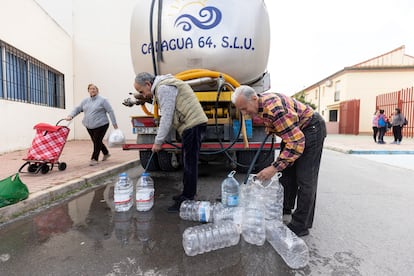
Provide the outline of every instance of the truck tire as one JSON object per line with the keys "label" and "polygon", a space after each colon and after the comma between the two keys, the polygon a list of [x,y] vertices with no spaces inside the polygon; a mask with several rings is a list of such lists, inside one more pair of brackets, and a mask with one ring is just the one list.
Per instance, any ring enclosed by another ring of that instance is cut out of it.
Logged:
{"label": "truck tire", "polygon": [[173,171],[177,171],[180,167],[180,156],[177,156],[177,161],[174,165],[173,158],[174,158],[173,153],[164,151],[160,151],[159,153],[158,151],[158,162],[159,168],[163,171],[171,172]]}
{"label": "truck tire", "polygon": [[[141,165],[144,169],[147,168],[147,170],[150,171],[155,171],[159,170],[158,162],[158,158],[157,154],[154,154],[151,161],[149,159],[150,159],[152,152],[153,151],[147,150],[143,151],[139,151],[139,154]],[[147,165],[149,161],[150,161],[150,165],[149,163],[148,168],[147,167]]]}
{"label": "truck tire", "polygon": [[[237,163],[238,163],[244,166],[237,165],[237,171],[243,173],[247,173],[252,162],[256,154],[257,150],[249,150],[247,151],[239,151],[236,153],[237,159]],[[273,149],[271,153],[269,150],[262,150],[262,151],[251,173],[257,173],[261,170],[271,165],[274,160],[275,156],[275,153]]]}

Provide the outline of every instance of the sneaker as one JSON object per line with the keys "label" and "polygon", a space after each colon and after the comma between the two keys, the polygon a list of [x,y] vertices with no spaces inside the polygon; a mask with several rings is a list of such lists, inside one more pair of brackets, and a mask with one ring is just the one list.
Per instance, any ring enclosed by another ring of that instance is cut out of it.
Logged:
{"label": "sneaker", "polygon": [[89,164],[90,166],[94,166],[98,164],[98,161],[97,161],[93,159],[92,159]]}
{"label": "sneaker", "polygon": [[397,144],[400,145],[401,141],[397,141]]}
{"label": "sneaker", "polygon": [[301,229],[298,227],[291,223],[287,224],[287,227],[299,237],[300,237],[304,236],[309,235],[309,230],[307,229]]}
{"label": "sneaker", "polygon": [[390,144],[398,144],[398,142],[396,141],[394,141]]}
{"label": "sneaker", "polygon": [[104,155],[102,159],[102,161],[106,161],[111,155],[109,153],[105,155]]}

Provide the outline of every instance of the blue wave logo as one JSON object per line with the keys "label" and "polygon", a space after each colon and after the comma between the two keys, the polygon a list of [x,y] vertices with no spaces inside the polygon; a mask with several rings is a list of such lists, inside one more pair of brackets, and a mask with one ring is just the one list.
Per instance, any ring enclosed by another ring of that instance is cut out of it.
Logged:
{"label": "blue wave logo", "polygon": [[222,18],[222,14],[220,10],[214,7],[205,7],[199,11],[200,20],[193,16],[189,14],[184,14],[178,17],[175,21],[175,27],[179,27],[181,24],[184,31],[190,31],[192,28],[192,24],[199,28],[205,30],[213,28],[220,23]]}

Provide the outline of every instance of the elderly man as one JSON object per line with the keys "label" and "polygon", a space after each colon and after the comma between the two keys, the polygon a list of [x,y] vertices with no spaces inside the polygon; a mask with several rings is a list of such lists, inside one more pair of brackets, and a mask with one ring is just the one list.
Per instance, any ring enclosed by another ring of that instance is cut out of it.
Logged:
{"label": "elderly man", "polygon": [[287,226],[298,236],[308,235],[313,223],[319,170],[324,140],[326,136],[326,128],[325,123],[321,116],[310,107],[300,102],[295,99],[279,93],[269,93],[257,94],[253,88],[242,85],[236,89],[232,95],[232,101],[242,113],[263,118],[267,133],[273,133],[282,138],[280,153],[275,162],[270,166],[265,168],[257,174],[258,179],[263,180],[269,179],[278,172],[282,172],[281,182],[284,188],[284,214],[291,214],[297,197],[296,207],[290,222]]}
{"label": "elderly man", "polygon": [[134,84],[134,88],[143,95],[144,99],[148,101],[156,101],[159,105],[162,115],[160,121],[159,127],[152,149],[153,153],[162,150],[162,145],[166,139],[172,127],[176,129],[182,139],[183,171],[183,189],[182,193],[173,197],[175,202],[172,206],[168,208],[168,212],[178,212],[181,204],[185,200],[193,200],[197,191],[198,167],[198,162],[202,140],[205,134],[208,119],[204,112],[202,107],[190,86],[184,82],[176,78],[169,74],[167,75],[154,76],[148,73],[144,72],[136,76]]}

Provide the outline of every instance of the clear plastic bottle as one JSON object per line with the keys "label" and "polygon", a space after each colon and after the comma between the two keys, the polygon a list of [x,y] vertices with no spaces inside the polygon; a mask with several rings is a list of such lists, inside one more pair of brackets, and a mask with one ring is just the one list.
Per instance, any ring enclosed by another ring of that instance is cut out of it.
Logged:
{"label": "clear plastic bottle", "polygon": [[214,209],[217,203],[212,204],[208,201],[202,201],[186,200],[181,203],[179,215],[181,219],[186,220],[204,222],[211,222],[213,221],[213,217]]}
{"label": "clear plastic bottle", "polygon": [[265,220],[273,220],[275,219],[279,221],[283,221],[283,199],[284,201],[283,192],[284,194],[283,186],[279,183],[279,179],[282,173],[277,173],[271,180],[262,183],[263,187],[264,194],[265,200],[264,199],[265,211]]}
{"label": "clear plastic bottle", "polygon": [[153,207],[154,203],[154,182],[149,173],[147,172],[143,172],[139,178],[136,185],[136,207],[137,211],[147,211],[151,209]]}
{"label": "clear plastic bottle", "polygon": [[239,233],[241,233],[242,215],[242,211],[243,211],[242,207],[238,206],[234,207],[226,207],[221,203],[217,203],[214,208],[213,217],[213,221],[215,224],[220,223],[224,221],[233,221],[239,229]]}
{"label": "clear plastic bottle", "polygon": [[234,178],[234,173],[235,175],[236,171],[231,171],[228,175],[226,179],[221,183],[221,200],[222,204],[228,207],[233,207],[238,206],[239,202],[239,185],[238,181]]}
{"label": "clear plastic bottle", "polygon": [[193,256],[214,250],[218,249],[232,246],[237,245],[240,239],[240,233],[239,233],[236,225],[231,221],[224,221],[219,224],[210,223],[187,228],[183,234],[183,245],[185,252],[188,256]]}
{"label": "clear plastic bottle", "polygon": [[266,238],[265,225],[265,216],[264,203],[263,190],[262,188],[254,177],[250,177],[246,187],[243,187],[241,196],[243,200],[242,205],[243,211],[241,228],[243,238],[246,242],[260,246],[264,244]]}
{"label": "clear plastic bottle", "polygon": [[123,212],[127,211],[132,207],[133,203],[133,185],[131,180],[128,176],[126,172],[122,172],[124,173],[119,174],[118,180],[115,185],[114,190],[114,201],[115,211],[119,212]]}
{"label": "clear plastic bottle", "polygon": [[302,239],[298,237],[282,222],[275,220],[270,221],[266,221],[266,239],[272,246],[276,251],[282,258],[290,268],[297,269],[304,267],[308,264],[309,260],[309,253],[308,248],[306,244]]}

